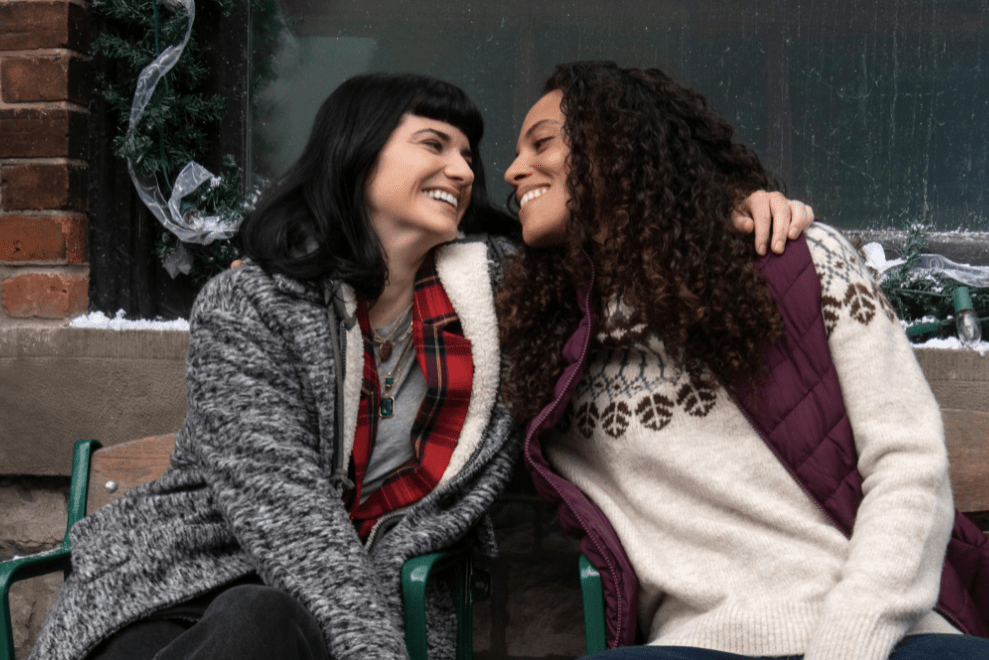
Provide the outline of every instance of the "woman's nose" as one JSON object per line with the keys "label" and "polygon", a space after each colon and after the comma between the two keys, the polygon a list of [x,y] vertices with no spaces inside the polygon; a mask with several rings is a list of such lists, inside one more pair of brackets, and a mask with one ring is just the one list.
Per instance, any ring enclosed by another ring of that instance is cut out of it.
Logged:
{"label": "woman's nose", "polygon": [[447,174],[453,178],[462,182],[466,185],[472,185],[474,178],[474,173],[469,162],[462,156],[458,154],[450,159],[447,168]]}
{"label": "woman's nose", "polygon": [[519,154],[507,169],[504,175],[504,179],[508,184],[513,185],[526,175],[528,167],[526,162],[521,154]]}

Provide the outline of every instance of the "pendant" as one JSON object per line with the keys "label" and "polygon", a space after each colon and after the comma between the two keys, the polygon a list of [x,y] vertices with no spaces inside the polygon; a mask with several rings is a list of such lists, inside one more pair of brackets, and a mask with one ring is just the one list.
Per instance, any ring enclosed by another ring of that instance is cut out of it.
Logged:
{"label": "pendant", "polygon": [[383,362],[387,362],[390,358],[392,354],[393,350],[393,346],[390,340],[384,340],[379,346],[379,359]]}
{"label": "pendant", "polygon": [[382,397],[380,402],[379,413],[379,418],[391,418],[394,413],[394,398],[390,397]]}

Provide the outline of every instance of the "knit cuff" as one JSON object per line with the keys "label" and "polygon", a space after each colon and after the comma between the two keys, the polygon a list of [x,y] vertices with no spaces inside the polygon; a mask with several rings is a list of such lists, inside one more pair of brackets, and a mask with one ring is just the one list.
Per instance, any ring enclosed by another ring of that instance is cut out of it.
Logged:
{"label": "knit cuff", "polygon": [[896,622],[892,622],[875,612],[863,613],[843,612],[839,614],[825,615],[821,619],[804,656],[804,660],[847,660],[852,657],[858,660],[887,660],[894,647],[906,633],[906,627]]}

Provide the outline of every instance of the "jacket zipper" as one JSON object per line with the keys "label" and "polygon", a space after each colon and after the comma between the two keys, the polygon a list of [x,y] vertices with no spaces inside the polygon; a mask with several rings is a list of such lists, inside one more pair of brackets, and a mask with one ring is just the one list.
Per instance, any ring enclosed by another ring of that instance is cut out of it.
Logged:
{"label": "jacket zipper", "polygon": [[381,531],[387,522],[396,519],[394,523],[390,525],[381,533],[383,534],[395,527],[400,521],[399,519],[405,515],[407,508],[401,509],[389,512],[380,517],[373,527],[365,543],[365,547],[370,555],[374,545],[378,538],[380,529]]}
{"label": "jacket zipper", "polygon": [[346,475],[344,463],[343,447],[344,411],[343,391],[346,375],[346,344],[345,321],[341,320],[339,324],[338,333],[339,340],[337,344],[340,356],[337,360],[338,365],[336,379],[338,391],[335,397],[336,419],[336,441],[334,445],[334,474],[339,475],[345,490],[353,487]]}
{"label": "jacket zipper", "polygon": [[[616,593],[621,594],[620,586],[616,578],[617,572],[608,554],[604,552],[602,547],[596,536],[590,533],[589,527],[585,521],[571,505],[551,480],[546,478],[547,470],[541,465],[533,465],[542,478],[549,485],[578,521],[593,545],[608,564],[609,573],[612,577]],[[533,428],[537,432],[527,436],[524,449],[527,456],[530,443],[538,432],[539,428],[548,416],[559,408],[562,398],[557,398],[535,418]],[[591,275],[584,298],[585,308],[585,314],[590,315],[590,301],[595,275],[593,263],[590,263]],[[586,363],[593,327],[589,327],[581,349],[580,360]],[[613,646],[617,646],[618,640],[620,639],[624,623],[622,617],[621,608],[618,610],[617,631]],[[574,370],[566,382],[563,391],[568,390],[574,379],[578,370]]]}
{"label": "jacket zipper", "polygon": [[354,486],[347,477],[344,464],[343,445],[344,412],[343,389],[346,373],[346,328],[345,309],[337,300],[338,288],[328,291],[326,303],[329,324],[331,347],[334,358],[334,431],[333,446],[330,469],[330,481],[339,485],[342,491],[350,490]]}

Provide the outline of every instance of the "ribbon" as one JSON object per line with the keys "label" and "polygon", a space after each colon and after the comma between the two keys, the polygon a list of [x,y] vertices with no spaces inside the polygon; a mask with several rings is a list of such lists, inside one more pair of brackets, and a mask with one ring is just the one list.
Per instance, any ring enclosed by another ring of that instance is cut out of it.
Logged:
{"label": "ribbon", "polygon": [[[229,219],[216,215],[204,215],[197,209],[191,207],[182,212],[182,200],[207,180],[215,187],[221,180],[197,162],[190,161],[181,169],[167,201],[156,176],[138,174],[128,158],[128,171],[141,200],[163,226],[184,242],[207,245],[215,240],[229,238],[236,233],[242,218]],[[195,16],[195,0],[169,0],[168,4],[174,8],[184,8],[188,16],[188,24],[183,40],[178,44],[167,47],[148,65],[140,73],[130,113],[128,131],[129,136],[134,132],[158,84],[177,63],[190,39]]]}

